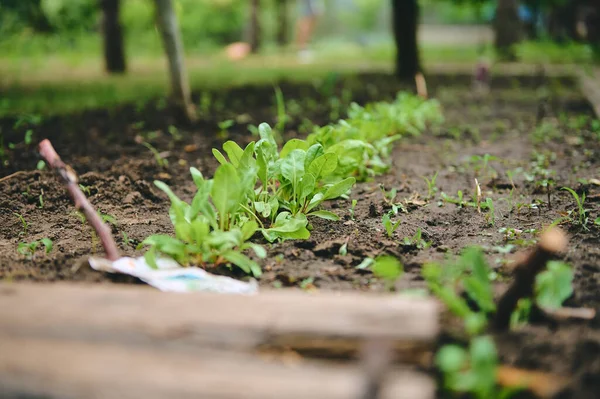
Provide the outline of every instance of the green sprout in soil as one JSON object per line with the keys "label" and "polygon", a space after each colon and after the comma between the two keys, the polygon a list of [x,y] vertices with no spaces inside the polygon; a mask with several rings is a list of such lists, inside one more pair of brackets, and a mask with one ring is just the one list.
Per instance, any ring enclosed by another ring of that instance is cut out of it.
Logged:
{"label": "green sprout in soil", "polygon": [[[586,196],[584,192],[580,197],[577,192],[572,189],[568,187],[562,187],[561,189],[569,192],[572,196],[577,206],[576,210],[578,217],[576,221],[580,226],[586,230],[588,230],[587,225],[589,221],[588,212],[589,211],[584,208]],[[570,211],[569,214],[570,214],[574,211]]]}
{"label": "green sprout in soil", "polygon": [[401,220],[394,222],[391,219],[391,214],[388,212],[383,215],[382,219],[382,223],[385,229],[388,238],[392,238],[395,231],[397,230],[401,223]]}
{"label": "green sprout in soil", "polygon": [[389,205],[393,204],[395,199],[397,195],[397,189],[393,188],[389,191],[386,190],[384,185],[380,183],[380,190],[382,194],[384,202]]}
{"label": "green sprout in soil", "polygon": [[403,275],[404,271],[402,263],[397,258],[392,256],[382,255],[374,259],[370,258],[366,258],[363,262],[365,265],[362,269],[369,267],[375,276],[385,281],[386,289],[388,290],[392,290],[396,281]]}
{"label": "green sprout in soil", "polygon": [[462,190],[458,190],[457,193],[457,198],[452,198],[454,197],[449,196],[443,192],[441,192],[441,197],[443,202],[454,204],[461,208],[468,205],[468,201],[464,200],[464,195]]}
{"label": "green sprout in soil", "polygon": [[495,161],[499,159],[499,158],[486,153],[486,154],[482,156],[478,155],[474,155],[469,159],[469,163],[477,175],[483,177],[487,177],[489,172],[492,177],[497,175],[497,173],[494,169],[489,166],[490,161]]}
{"label": "green sprout in soil", "polygon": [[91,195],[91,191],[90,186],[82,185],[84,184],[79,184],[79,187],[83,193],[84,192],[87,196],[89,196]]}
{"label": "green sprout in soil", "polygon": [[159,167],[164,169],[168,167],[168,160],[162,156],[162,154],[153,146],[150,143],[146,142],[142,142],[142,146],[143,145],[151,151],[157,164]]}
{"label": "green sprout in soil", "polygon": [[19,219],[20,223],[21,221],[22,230],[19,234],[19,236],[23,236],[27,235],[29,227],[29,223],[27,222],[22,214],[15,212],[12,213]]}
{"label": "green sprout in soil", "polygon": [[426,199],[433,199],[438,190],[436,183],[437,177],[439,172],[435,171],[437,172],[430,178],[423,176],[423,178],[427,185],[428,189],[428,193]]}
{"label": "green sprout in soil", "polygon": [[495,224],[495,209],[494,204],[492,199],[488,197],[485,202],[485,208],[487,208],[487,212],[485,216],[487,222],[489,226],[494,226]]}
{"label": "green sprout in soil", "polygon": [[[39,170],[44,170],[46,166],[46,164],[43,160],[39,160],[36,165],[36,169]],[[1,155],[0,158],[1,160]]]}
{"label": "green sprout in soil", "polygon": [[125,231],[122,232],[123,243],[125,247],[133,247],[132,242],[132,241],[129,237]]}
{"label": "green sprout in soil", "polygon": [[356,199],[352,199],[351,202],[351,206],[349,210],[349,212],[351,220],[356,220],[355,217],[355,210],[358,201]]}
{"label": "green sprout in soil", "polygon": [[173,125],[169,125],[167,130],[169,134],[170,134],[174,141],[178,142],[182,140],[183,138],[183,136],[177,127]]}
{"label": "green sprout in soil", "polygon": [[414,247],[418,249],[425,249],[430,247],[431,243],[426,241],[422,237],[422,231],[419,227],[415,233],[416,234],[411,237],[404,237],[402,241],[402,245],[412,247]]}
{"label": "green sprout in soil", "polygon": [[38,198],[39,206],[39,208],[43,208],[44,206],[44,200],[43,198],[44,194],[44,190],[42,189],[41,188],[41,192]]}
{"label": "green sprout in soil", "polygon": [[225,139],[229,137],[229,134],[228,129],[232,127],[235,123],[235,121],[231,119],[230,119],[218,123],[219,133],[218,131],[217,137],[221,139]]}
{"label": "green sprout in soil", "polygon": [[31,243],[23,242],[19,243],[17,248],[17,252],[25,256],[30,259],[34,257],[36,251],[40,246],[44,246],[44,253],[48,254],[52,251],[53,247],[53,242],[48,238],[42,238],[42,239],[30,242]]}

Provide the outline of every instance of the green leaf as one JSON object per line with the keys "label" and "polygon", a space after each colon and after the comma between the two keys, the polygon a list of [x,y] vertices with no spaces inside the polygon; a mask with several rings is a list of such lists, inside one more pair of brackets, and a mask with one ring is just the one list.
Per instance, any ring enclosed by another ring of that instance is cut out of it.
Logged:
{"label": "green leaf", "polygon": [[360,264],[355,267],[358,269],[366,269],[370,267],[375,261],[375,259],[368,257],[366,257]]}
{"label": "green leaf", "polygon": [[269,203],[261,201],[257,201],[253,203],[254,208],[257,213],[264,218],[268,218],[271,214],[271,207]]}
{"label": "green leaf", "polygon": [[376,258],[374,263],[371,269],[376,276],[383,279],[394,281],[400,277],[403,273],[403,267],[400,261],[396,258],[392,256],[381,256]]}
{"label": "green leaf", "polygon": [[144,255],[144,258],[147,265],[151,268],[156,270],[158,267],[156,257],[156,250],[153,248],[149,249]]}
{"label": "green leaf", "polygon": [[276,149],[277,148],[277,144],[273,134],[273,132],[269,124],[265,123],[261,123],[258,127],[258,130],[260,138],[265,141],[272,145],[272,147]]}
{"label": "green leaf", "polygon": [[223,164],[228,164],[228,162],[222,153],[217,149],[213,148],[212,151],[212,152],[214,156],[220,164],[225,165]]}
{"label": "green leaf", "polygon": [[241,269],[248,274],[251,274],[258,278],[262,273],[260,266],[255,262],[249,258],[239,252],[232,250],[221,253],[221,255],[229,262],[237,266]]}
{"label": "green leaf", "polygon": [[435,363],[443,373],[453,373],[461,371],[468,365],[468,356],[466,351],[458,345],[444,345],[437,353],[435,359]]}
{"label": "green leaf", "polygon": [[51,252],[53,248],[53,243],[51,239],[47,238],[43,238],[39,241],[44,245],[45,249],[45,253],[47,254]]}
{"label": "green leaf", "polygon": [[287,154],[289,155],[283,159],[281,165],[281,173],[283,177],[289,181],[292,185],[294,191],[298,190],[300,181],[304,174],[304,161],[306,153],[302,150],[296,149]]}
{"label": "green leaf", "polygon": [[320,156],[313,161],[309,166],[308,173],[312,174],[317,181],[322,177],[328,176],[334,172],[337,167],[338,162],[338,158],[336,154],[332,153],[327,153],[321,156]]}
{"label": "green leaf", "polygon": [[261,149],[256,152],[257,157],[258,177],[262,184],[263,190],[267,191],[268,180],[269,176],[268,171],[268,163],[264,153],[261,146]]}
{"label": "green leaf", "polygon": [[220,218],[219,222],[221,229],[224,229],[230,213],[232,213],[238,209],[242,198],[242,194],[240,180],[233,165],[231,164],[223,164],[216,171],[213,179],[213,183],[211,191],[211,196]]}
{"label": "green leaf", "polygon": [[256,221],[252,220],[245,223],[244,224],[241,228],[242,236],[242,240],[245,241],[249,240],[254,234],[258,229],[258,225]]}
{"label": "green leaf", "polygon": [[322,210],[317,210],[319,211],[314,211],[309,213],[308,216],[315,216],[324,219],[334,221],[339,221],[340,217],[336,214],[330,211]]}
{"label": "green leaf", "polygon": [[322,145],[317,143],[318,144],[314,144],[308,148],[306,152],[305,165],[305,170],[308,170],[313,161],[318,157],[319,157],[324,154],[324,149]]}
{"label": "green leaf", "polygon": [[471,371],[476,385],[474,390],[480,398],[486,398],[490,397],[496,386],[496,375],[498,360],[495,344],[490,336],[481,336],[474,338],[471,342],[470,347]]}
{"label": "green leaf", "polygon": [[550,261],[547,266],[547,270],[539,274],[536,278],[535,288],[536,294],[536,301],[539,306],[543,308],[553,309],[560,308],[565,300],[569,298],[573,292],[572,282],[574,277],[571,267],[563,262],[557,261]]}
{"label": "green leaf", "polygon": [[304,153],[309,148],[309,144],[305,140],[297,139],[291,139],[285,144],[280,152],[280,158],[284,158],[293,151],[298,149],[303,151]]}
{"label": "green leaf", "polygon": [[262,229],[263,234],[268,241],[272,242],[279,238],[280,239],[306,239],[310,237],[310,233],[306,227],[308,223],[306,216],[302,214],[298,214],[293,216],[288,212],[282,212],[278,214],[274,224],[268,229]]}
{"label": "green leaf", "polygon": [[238,144],[233,141],[229,140],[223,144],[223,149],[227,154],[232,165],[237,168],[239,165],[241,160],[244,155],[244,151]]}
{"label": "green leaf", "polygon": [[355,177],[349,177],[341,181],[328,188],[324,195],[323,200],[333,199],[339,197],[345,194],[352,188],[356,181]]}
{"label": "green leaf", "polygon": [[258,257],[262,259],[266,258],[267,254],[267,252],[265,248],[261,245],[260,245],[253,243],[248,243],[247,245],[253,250]]}
{"label": "green leaf", "polygon": [[488,313],[494,312],[496,308],[493,295],[493,289],[491,281],[489,277],[491,272],[490,268],[486,262],[481,249],[476,247],[472,247],[466,249],[461,256],[460,260],[462,264],[466,265],[472,271],[472,275],[463,279],[463,286],[470,298],[476,302],[480,309]]}
{"label": "green leaf", "polygon": [[183,253],[185,246],[181,241],[177,239],[167,235],[159,234],[148,236],[142,243],[142,245],[147,245],[156,247],[162,252],[166,254],[175,254],[175,255]]}
{"label": "green leaf", "polygon": [[303,202],[305,198],[307,198],[314,192],[316,184],[315,179],[312,175],[308,174],[307,174],[303,176],[301,183],[301,189],[300,193],[299,198],[298,197],[299,202]]}

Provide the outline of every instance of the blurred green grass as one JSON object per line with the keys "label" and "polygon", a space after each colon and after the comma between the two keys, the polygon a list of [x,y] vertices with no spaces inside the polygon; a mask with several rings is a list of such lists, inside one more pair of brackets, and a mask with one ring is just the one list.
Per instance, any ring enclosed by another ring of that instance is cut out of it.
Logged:
{"label": "blurred green grass", "polygon": [[[0,116],[28,114],[60,114],[102,107],[110,108],[123,103],[137,103],[168,95],[168,78],[165,61],[156,41],[128,43],[128,74],[121,76],[109,76],[104,73],[100,38],[92,36],[44,39],[35,36],[23,38],[9,44],[2,42],[0,47],[3,57],[0,61]],[[385,41],[365,46],[353,42],[330,42],[316,43],[314,61],[310,64],[300,64],[294,51],[267,47],[259,54],[238,62],[227,61],[222,50],[211,49],[202,54],[198,49],[188,52],[187,58],[191,87],[196,91],[206,88],[212,89],[252,83],[273,83],[283,79],[295,81],[308,81],[323,77],[332,71],[348,72],[369,71],[392,72],[394,53],[393,44]],[[592,54],[586,46],[573,44],[561,46],[552,43],[538,43],[524,42],[516,49],[523,63],[552,63],[587,64],[592,62]],[[474,45],[430,45],[422,45],[421,53],[425,68],[449,64],[462,64],[470,69],[480,56],[479,48]],[[489,48],[485,55],[493,59]]]}

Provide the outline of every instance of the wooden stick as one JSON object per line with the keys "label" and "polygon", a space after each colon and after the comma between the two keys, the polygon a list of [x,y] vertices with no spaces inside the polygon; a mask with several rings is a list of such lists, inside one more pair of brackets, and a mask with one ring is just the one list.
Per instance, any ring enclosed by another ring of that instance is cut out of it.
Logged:
{"label": "wooden stick", "polygon": [[521,369],[509,366],[500,366],[497,371],[496,379],[501,386],[509,388],[525,388],[539,398],[553,398],[565,388],[569,384],[569,379],[563,376],[544,372]]}
{"label": "wooden stick", "polygon": [[552,318],[556,320],[591,320],[595,318],[596,314],[595,309],[589,308],[580,308],[563,307],[556,309],[541,309],[542,312],[548,317]]}
{"label": "wooden stick", "polygon": [[119,252],[109,229],[92,206],[78,186],[78,179],[76,173],[70,166],[65,164],[57,153],[48,138],[39,143],[39,151],[41,156],[45,159],[49,166],[55,170],[62,179],[66,186],[67,190],[77,209],[83,212],[87,220],[96,232],[104,248],[107,258],[113,261],[119,258]]}
{"label": "wooden stick", "polygon": [[543,233],[537,246],[527,254],[521,256],[514,267],[515,279],[511,285],[498,301],[497,310],[493,324],[496,329],[500,330],[504,330],[508,328],[510,324],[510,318],[520,298],[530,297],[533,293],[534,286],[536,275],[545,268],[547,262],[566,249],[567,243],[567,237],[563,231],[555,227]]}
{"label": "wooden stick", "polygon": [[421,72],[418,72],[415,76],[415,80],[417,92],[419,96],[425,99],[429,98],[428,97],[428,94],[426,82],[424,76]]}
{"label": "wooden stick", "polygon": [[18,176],[25,174],[25,171],[18,171],[16,172],[11,174],[0,178],[0,182],[2,182]]}

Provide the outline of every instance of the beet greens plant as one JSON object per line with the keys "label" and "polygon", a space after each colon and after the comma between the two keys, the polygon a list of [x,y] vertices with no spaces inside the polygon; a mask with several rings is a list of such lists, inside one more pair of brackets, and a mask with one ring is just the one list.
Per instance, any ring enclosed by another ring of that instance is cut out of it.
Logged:
{"label": "beet greens plant", "polygon": [[346,196],[357,180],[364,180],[387,170],[393,142],[408,134],[418,134],[428,126],[442,120],[439,103],[402,93],[394,103],[376,103],[363,107],[353,104],[349,112],[349,119],[318,129],[305,140],[291,139],[279,148],[274,131],[264,122],[257,129],[260,139],[243,148],[233,141],[224,142],[222,150],[213,149],[213,154],[220,164],[212,179],[207,179],[195,168],[190,169],[197,191],[190,205],[178,198],[166,184],[159,181],[154,182],[171,200],[170,217],[175,229],[175,236],[155,235],[149,237],[139,245],[150,247],[145,256],[150,265],[156,265],[156,255],[170,256],[182,265],[235,265],[247,273],[259,276],[261,272],[259,265],[244,253],[251,249],[259,259],[267,255],[263,247],[249,241],[259,231],[268,242],[290,239],[307,239],[310,235],[310,218],[315,217],[337,221],[338,215],[320,207],[325,201]]}

